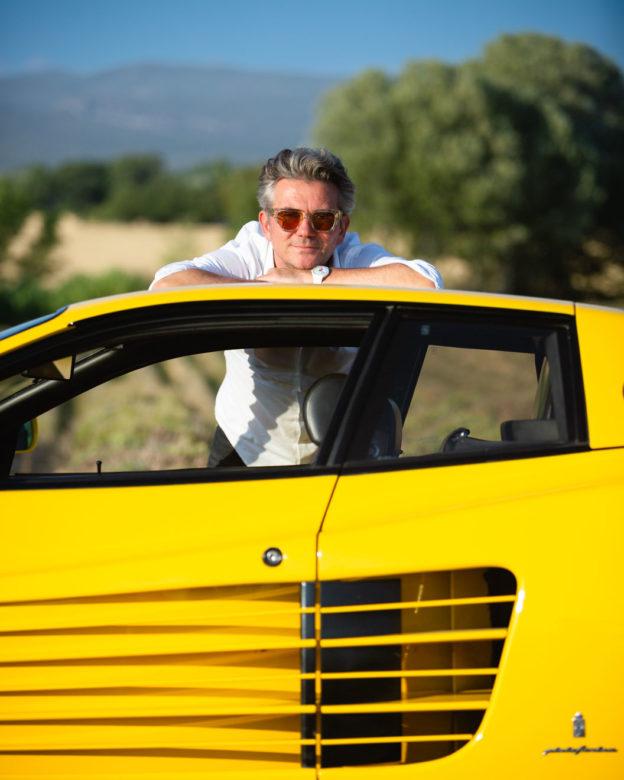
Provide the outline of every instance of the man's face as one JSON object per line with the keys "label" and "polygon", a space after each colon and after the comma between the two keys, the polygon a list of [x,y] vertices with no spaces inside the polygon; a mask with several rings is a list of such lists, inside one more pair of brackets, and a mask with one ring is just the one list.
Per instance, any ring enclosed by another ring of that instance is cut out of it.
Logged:
{"label": "man's face", "polygon": [[[343,241],[349,222],[348,215],[343,215],[331,231],[325,232],[314,231],[309,219],[303,219],[294,231],[284,231],[270,213],[261,210],[259,218],[265,237],[273,244],[275,267],[306,270],[328,262],[337,246]],[[332,184],[323,182],[294,179],[281,179],[275,184],[273,208],[276,210],[288,208],[301,210],[307,213],[319,210],[338,210],[338,189]]]}

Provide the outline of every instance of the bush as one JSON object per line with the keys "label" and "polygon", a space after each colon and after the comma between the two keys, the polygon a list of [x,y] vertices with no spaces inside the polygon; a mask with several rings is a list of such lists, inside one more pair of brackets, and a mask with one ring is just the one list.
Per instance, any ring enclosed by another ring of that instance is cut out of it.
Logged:
{"label": "bush", "polygon": [[71,277],[52,292],[50,297],[53,309],[85,300],[147,289],[151,281],[139,275],[127,273],[120,270],[114,270],[95,276],[91,276],[83,274],[78,274]]}
{"label": "bush", "polygon": [[117,269],[97,276],[89,276],[82,274],[75,275],[54,289],[45,289],[37,279],[32,278],[22,279],[16,283],[10,284],[6,283],[0,284],[0,311],[2,312],[0,326],[7,327],[45,315],[69,304],[89,299],[147,289],[150,280],[139,275],[126,273]]}

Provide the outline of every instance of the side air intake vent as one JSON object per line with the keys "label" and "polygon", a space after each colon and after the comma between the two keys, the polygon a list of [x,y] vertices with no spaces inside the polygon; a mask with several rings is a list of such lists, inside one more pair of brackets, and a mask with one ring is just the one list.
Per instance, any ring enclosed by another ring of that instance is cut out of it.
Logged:
{"label": "side air intake vent", "polygon": [[288,767],[296,771],[301,765],[301,713],[314,713],[314,706],[301,706],[301,649],[315,642],[301,640],[300,584],[293,584],[213,587],[0,604],[0,776],[5,777],[184,776],[219,771],[264,770],[269,773]]}
{"label": "side air intake vent", "polygon": [[276,772],[288,768],[411,763],[439,758],[459,749],[477,732],[494,685],[515,597],[515,577],[501,568],[402,575],[383,579],[205,588],[6,603],[0,605],[0,722],[0,764],[3,776],[79,776],[164,773],[175,776],[207,770]]}
{"label": "side air intake vent", "polygon": [[[491,568],[403,575],[387,579],[324,582],[320,589],[320,658],[316,659],[320,670],[315,696],[320,703],[320,733],[316,733],[316,763],[326,767],[371,764],[420,762],[443,757],[458,750],[475,736],[488,705],[498,670],[516,593],[516,580],[509,571]],[[312,765],[312,754],[304,748],[304,765]]]}

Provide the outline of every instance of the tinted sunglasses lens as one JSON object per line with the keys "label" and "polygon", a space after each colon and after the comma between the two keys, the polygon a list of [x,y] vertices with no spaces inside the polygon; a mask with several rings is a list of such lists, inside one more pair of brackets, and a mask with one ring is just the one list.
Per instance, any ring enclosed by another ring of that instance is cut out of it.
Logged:
{"label": "tinted sunglasses lens", "polygon": [[276,220],[281,228],[285,230],[294,230],[298,227],[302,220],[302,213],[296,210],[281,210],[275,213]]}
{"label": "tinted sunglasses lens", "polygon": [[310,215],[310,220],[314,229],[320,232],[326,232],[332,230],[336,220],[336,216],[334,212],[328,211],[316,211]]}

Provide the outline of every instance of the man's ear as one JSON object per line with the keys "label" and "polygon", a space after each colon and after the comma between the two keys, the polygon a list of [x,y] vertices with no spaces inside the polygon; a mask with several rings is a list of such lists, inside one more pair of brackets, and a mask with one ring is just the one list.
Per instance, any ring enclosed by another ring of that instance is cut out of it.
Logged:
{"label": "man's ear", "polygon": [[261,210],[259,213],[258,218],[265,238],[270,241],[271,239],[270,230],[269,217],[265,211]]}
{"label": "man's ear", "polygon": [[341,218],[340,236],[339,238],[338,245],[342,243],[345,237],[348,228],[350,223],[350,219],[349,215],[344,214]]}

